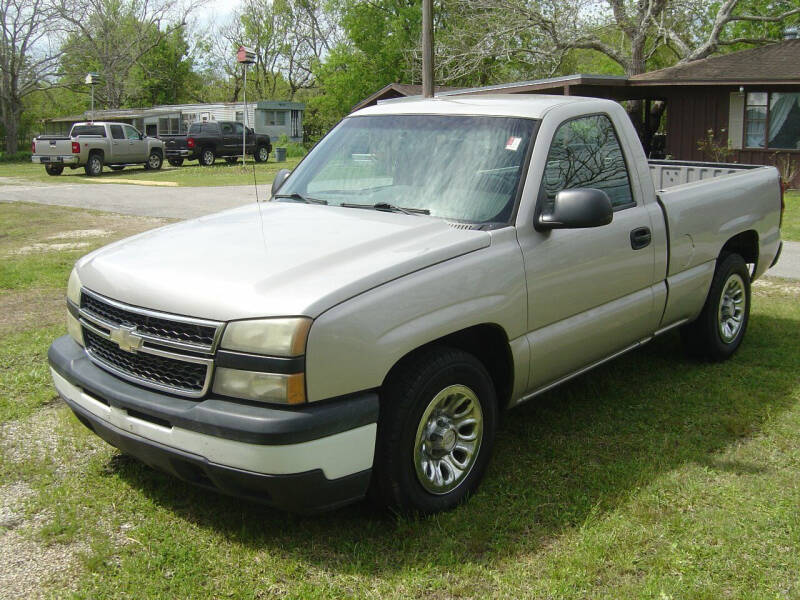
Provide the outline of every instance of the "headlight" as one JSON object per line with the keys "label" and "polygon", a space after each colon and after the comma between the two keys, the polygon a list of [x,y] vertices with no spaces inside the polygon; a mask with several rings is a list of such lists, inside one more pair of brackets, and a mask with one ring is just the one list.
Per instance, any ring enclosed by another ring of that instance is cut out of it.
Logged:
{"label": "headlight", "polygon": [[299,404],[305,402],[304,373],[299,373],[290,375],[258,372],[226,368],[217,368],[215,374],[213,392],[222,395],[264,402],[284,404]]}
{"label": "headlight", "polygon": [[[68,281],[67,295],[68,303],[72,304],[76,307],[80,307],[80,297],[81,283],[78,277],[76,270],[73,268]],[[68,307],[66,317],[67,333],[79,344],[84,347],[84,342],[82,332],[82,328],[77,318]]]}
{"label": "headlight", "polygon": [[80,297],[81,283],[77,274],[77,270],[73,268],[68,281],[67,298],[77,306],[80,306]]}
{"label": "headlight", "polygon": [[220,346],[225,349],[272,356],[289,357],[304,355],[308,333],[311,323],[311,319],[303,317],[283,318],[239,321],[231,322],[226,326]]}
{"label": "headlight", "polygon": [[67,329],[68,334],[80,345],[85,346],[82,333],[82,326],[76,317],[75,317],[68,308],[66,317]]}

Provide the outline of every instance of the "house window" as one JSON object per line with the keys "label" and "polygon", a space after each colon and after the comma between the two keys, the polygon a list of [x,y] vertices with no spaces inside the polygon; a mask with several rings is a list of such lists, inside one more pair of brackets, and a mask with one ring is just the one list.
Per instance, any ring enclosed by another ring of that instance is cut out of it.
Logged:
{"label": "house window", "polygon": [[244,112],[242,111],[236,111],[235,116],[235,121],[242,123],[244,122]]}
{"label": "house window", "polygon": [[800,150],[800,93],[756,92],[749,92],[746,97],[745,118],[745,147],[781,150]]}
{"label": "house window", "polygon": [[286,111],[265,111],[265,115],[266,125],[273,126],[286,126]]}

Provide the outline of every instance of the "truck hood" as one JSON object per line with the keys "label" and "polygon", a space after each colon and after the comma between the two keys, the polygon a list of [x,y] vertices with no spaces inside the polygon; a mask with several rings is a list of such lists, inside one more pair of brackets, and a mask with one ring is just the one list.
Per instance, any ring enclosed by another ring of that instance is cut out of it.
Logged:
{"label": "truck hood", "polygon": [[160,311],[221,321],[274,316],[316,316],[336,304],[390,280],[489,245],[490,233],[483,231],[459,229],[440,219],[369,210],[288,203],[271,202],[251,205],[164,227],[106,246],[84,257],[78,264],[78,276],[85,287],[116,300]]}

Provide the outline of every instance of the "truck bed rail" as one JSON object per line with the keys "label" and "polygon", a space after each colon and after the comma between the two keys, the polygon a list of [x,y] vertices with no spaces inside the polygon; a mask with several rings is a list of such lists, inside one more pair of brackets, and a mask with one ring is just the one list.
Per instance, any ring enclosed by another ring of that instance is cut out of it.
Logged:
{"label": "truck bed rail", "polygon": [[732,163],[723,163],[684,161],[658,160],[649,160],[650,172],[656,190],[661,190],[679,185],[705,180],[736,173],[745,170],[764,168],[764,165],[755,165]]}

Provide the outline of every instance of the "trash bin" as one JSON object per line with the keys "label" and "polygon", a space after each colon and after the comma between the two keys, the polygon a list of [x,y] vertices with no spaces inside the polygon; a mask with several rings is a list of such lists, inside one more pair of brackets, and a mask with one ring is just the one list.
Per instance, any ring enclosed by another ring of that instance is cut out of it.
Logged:
{"label": "trash bin", "polygon": [[276,147],[275,150],[275,158],[276,162],[285,162],[286,160],[286,153],[287,149],[284,147]]}

